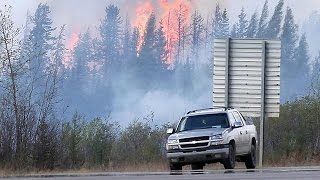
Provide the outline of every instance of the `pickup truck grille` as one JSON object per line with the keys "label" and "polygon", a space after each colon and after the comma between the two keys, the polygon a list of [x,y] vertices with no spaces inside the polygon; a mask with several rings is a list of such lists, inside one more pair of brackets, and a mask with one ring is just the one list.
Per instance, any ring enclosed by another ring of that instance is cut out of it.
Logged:
{"label": "pickup truck grille", "polygon": [[180,139],[179,142],[182,143],[189,143],[191,144],[187,144],[181,145],[181,148],[185,149],[186,148],[192,148],[205,147],[209,145],[209,142],[201,142],[201,143],[198,141],[205,141],[209,140],[209,136],[203,136],[201,137],[196,137],[190,138]]}
{"label": "pickup truck grille", "polygon": [[181,148],[192,148],[203,147],[208,146],[208,143],[198,143],[194,144],[189,144],[181,145]]}
{"label": "pickup truck grille", "polygon": [[202,141],[209,140],[209,136],[203,136],[201,137],[194,137],[190,138],[180,139],[179,142],[187,142]]}

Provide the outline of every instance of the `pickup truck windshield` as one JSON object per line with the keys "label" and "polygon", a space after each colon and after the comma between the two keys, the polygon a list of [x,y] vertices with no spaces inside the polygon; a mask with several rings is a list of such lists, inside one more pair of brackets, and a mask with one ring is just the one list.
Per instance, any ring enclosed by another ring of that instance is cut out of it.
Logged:
{"label": "pickup truck windshield", "polygon": [[228,128],[229,126],[228,118],[226,113],[219,113],[217,114],[211,114],[195,116],[183,117],[183,119],[181,120],[177,129],[177,132],[193,130],[199,129],[216,128]]}

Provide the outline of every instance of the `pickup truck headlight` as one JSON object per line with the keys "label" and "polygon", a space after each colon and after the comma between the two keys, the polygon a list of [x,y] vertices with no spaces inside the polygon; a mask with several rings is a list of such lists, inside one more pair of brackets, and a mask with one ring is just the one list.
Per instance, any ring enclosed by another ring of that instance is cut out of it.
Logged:
{"label": "pickup truck headlight", "polygon": [[174,144],[178,143],[178,140],[176,139],[168,139],[167,143],[170,144]]}
{"label": "pickup truck headlight", "polygon": [[179,149],[179,146],[175,144],[179,143],[177,139],[168,139],[166,146],[166,149],[169,150]]}
{"label": "pickup truck headlight", "polygon": [[222,134],[219,134],[211,136],[211,142],[212,140],[211,145],[218,145],[222,143],[223,141]]}
{"label": "pickup truck headlight", "polygon": [[218,135],[214,135],[210,138],[213,140],[217,140],[216,139],[218,140],[221,139],[222,141],[222,134],[216,134]]}

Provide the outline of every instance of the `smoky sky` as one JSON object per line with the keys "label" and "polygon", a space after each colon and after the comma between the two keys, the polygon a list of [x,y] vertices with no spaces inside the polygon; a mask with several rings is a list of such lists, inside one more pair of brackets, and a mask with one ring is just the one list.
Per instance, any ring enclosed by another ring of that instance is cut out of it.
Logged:
{"label": "smoky sky", "polygon": [[[99,23],[103,17],[106,6],[111,3],[114,3],[119,6],[124,16],[125,16],[127,12],[130,19],[134,19],[134,9],[148,0],[4,0],[0,0],[1,7],[5,4],[13,6],[13,14],[16,24],[19,26],[23,25],[28,11],[32,14],[39,3],[47,3],[51,6],[53,19],[57,26],[64,24],[68,26],[68,31],[77,31],[98,26]],[[198,9],[205,17],[213,11],[217,2],[229,10],[229,14],[231,21],[235,21],[242,7],[250,14],[256,12],[260,13],[265,0],[188,0],[191,2],[194,9]],[[304,21],[313,11],[320,10],[320,0],[285,0],[285,6],[289,6],[293,8],[297,20],[301,25]],[[278,0],[269,0],[270,15],[271,14]],[[157,0],[149,0],[153,2]]]}

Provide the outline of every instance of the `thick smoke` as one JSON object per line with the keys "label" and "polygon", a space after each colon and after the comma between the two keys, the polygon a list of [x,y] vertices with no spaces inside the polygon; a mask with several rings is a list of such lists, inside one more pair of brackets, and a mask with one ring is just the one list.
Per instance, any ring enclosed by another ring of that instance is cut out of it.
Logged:
{"label": "thick smoke", "polygon": [[[203,75],[198,75],[193,85],[196,89],[189,98],[186,95],[173,89],[167,90],[150,90],[146,93],[131,88],[130,86],[133,82],[128,83],[126,78],[117,80],[118,86],[126,90],[116,92],[114,99],[114,103],[111,113],[113,120],[118,121],[123,125],[137,118],[141,118],[153,112],[157,121],[161,123],[177,121],[179,117],[189,110],[196,108],[202,108],[212,105],[212,87],[211,82],[204,82]],[[127,14],[131,21],[135,19],[135,8],[147,0],[92,0],[88,1],[84,0],[26,0],[1,0],[0,5],[9,4],[13,5],[13,13],[18,25],[24,24],[27,12],[33,12],[39,3],[48,3],[52,10],[52,18],[56,26],[67,25],[67,40],[71,38],[72,33],[80,33],[86,31],[89,27],[95,32],[94,36],[98,37],[97,29],[105,13],[105,7],[109,4],[113,3],[119,6],[122,12],[123,22]],[[229,15],[231,22],[235,22],[242,6],[247,10],[249,15],[255,12],[260,13],[264,1],[250,0],[243,1],[227,0],[190,0],[193,10],[198,9],[204,17],[213,12],[216,3],[220,3],[221,5],[229,10]],[[316,0],[311,0],[306,3],[300,0],[287,0],[286,4],[293,8],[296,17],[300,25],[310,14],[304,12],[311,12],[320,6],[320,1]],[[106,116],[110,110],[106,108],[104,113],[84,112],[80,112],[88,115],[88,117],[99,116]],[[270,15],[273,13],[273,9],[278,0],[269,0]],[[205,52],[200,55],[204,59],[211,56]],[[150,1],[155,5],[157,4],[155,0]],[[162,12],[155,9],[157,14]],[[89,106],[95,106],[93,103]],[[72,111],[76,109],[68,109]]]}

